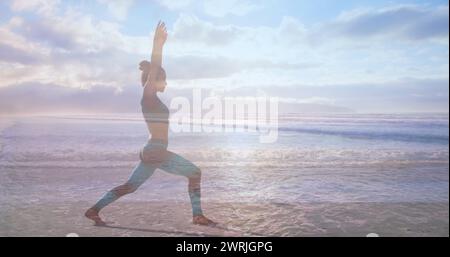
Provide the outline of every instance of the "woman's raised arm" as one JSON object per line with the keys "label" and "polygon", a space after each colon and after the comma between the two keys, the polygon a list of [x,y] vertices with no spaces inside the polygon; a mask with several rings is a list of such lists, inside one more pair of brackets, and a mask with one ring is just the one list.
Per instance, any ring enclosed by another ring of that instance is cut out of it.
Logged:
{"label": "woman's raised arm", "polygon": [[165,23],[160,21],[157,26],[155,32],[153,43],[153,47],[150,65],[149,75],[146,83],[144,89],[144,93],[148,92],[152,92],[154,89],[151,88],[157,78],[158,73],[162,64],[162,57],[163,47],[167,39],[167,32],[166,28]]}

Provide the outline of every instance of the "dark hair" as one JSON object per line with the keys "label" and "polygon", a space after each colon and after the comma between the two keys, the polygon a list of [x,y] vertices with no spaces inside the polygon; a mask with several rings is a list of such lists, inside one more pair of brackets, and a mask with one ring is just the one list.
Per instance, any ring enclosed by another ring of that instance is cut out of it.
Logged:
{"label": "dark hair", "polygon": [[[142,72],[141,76],[141,80],[142,86],[145,86],[146,81],[147,82],[150,70],[150,62],[149,62],[145,60],[139,63],[140,67],[139,68]],[[157,80],[165,80],[166,78],[166,74],[165,70],[161,67],[159,67],[159,71],[157,76]]]}

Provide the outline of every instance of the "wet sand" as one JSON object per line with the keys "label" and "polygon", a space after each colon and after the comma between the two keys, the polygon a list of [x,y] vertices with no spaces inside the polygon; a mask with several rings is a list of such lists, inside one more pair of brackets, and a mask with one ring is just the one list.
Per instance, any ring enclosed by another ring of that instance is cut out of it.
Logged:
{"label": "wet sand", "polygon": [[84,237],[89,236],[303,236],[352,236],[363,237],[370,233],[375,233],[381,236],[449,236],[449,202],[406,202],[402,203],[374,202],[307,202],[295,203],[264,201],[249,201],[219,202],[213,196],[215,188],[207,184],[211,182],[206,172],[204,182],[206,186],[203,191],[203,208],[206,215],[220,224],[218,228],[203,227],[191,224],[191,211],[188,196],[184,192],[174,193],[174,200],[158,200],[158,196],[167,195],[165,184],[176,183],[183,187],[184,178],[157,173],[135,193],[124,197],[104,209],[101,214],[111,227],[97,227],[82,215],[106,190],[122,181],[129,175],[128,171],[121,169],[73,169],[64,170],[45,168],[40,169],[20,167],[1,168],[0,175],[0,236],[65,236],[72,232]]}
{"label": "wet sand", "polygon": [[449,236],[448,203],[304,203],[295,205],[280,203],[226,203],[204,202],[203,207],[206,215],[220,223],[216,228],[191,225],[190,207],[188,202],[139,202],[122,199],[103,210],[102,215],[108,223],[108,227],[95,227],[90,220],[84,218],[83,213],[89,206],[91,202],[60,202],[17,204],[2,204],[0,216],[0,236],[65,236],[70,233],[75,233],[82,237],[101,236],[255,236],[298,236],[302,237],[333,236],[345,237],[350,236],[363,237],[370,233],[374,233],[384,236],[418,237],[427,236]]}

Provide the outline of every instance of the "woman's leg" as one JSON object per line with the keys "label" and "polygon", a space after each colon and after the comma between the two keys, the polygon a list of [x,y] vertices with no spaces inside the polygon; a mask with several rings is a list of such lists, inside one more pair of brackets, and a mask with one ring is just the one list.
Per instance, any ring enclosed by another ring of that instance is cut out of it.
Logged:
{"label": "woman's leg", "polygon": [[188,192],[190,199],[192,209],[192,213],[194,218],[194,223],[204,225],[211,225],[215,223],[203,216],[203,212],[201,206],[201,170],[194,164],[188,160],[175,153],[169,151],[165,160],[159,168],[167,172],[177,175],[185,176],[188,180]]}
{"label": "woman's leg", "polygon": [[104,225],[104,223],[98,215],[101,209],[123,196],[134,192],[155,172],[156,166],[149,164],[140,161],[135,167],[132,174],[126,183],[116,187],[108,192],[93,206],[87,211],[85,215],[96,222],[96,225]]}

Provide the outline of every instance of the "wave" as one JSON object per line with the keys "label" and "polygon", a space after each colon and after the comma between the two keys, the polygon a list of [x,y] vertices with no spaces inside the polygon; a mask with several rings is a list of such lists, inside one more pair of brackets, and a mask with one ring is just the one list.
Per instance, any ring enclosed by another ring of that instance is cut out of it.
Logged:
{"label": "wave", "polygon": [[[295,133],[336,136],[355,139],[394,141],[406,142],[448,144],[449,140],[448,130],[449,126],[448,114],[433,114],[422,115],[416,114],[412,115],[376,114],[369,115],[359,114],[351,115],[315,116],[285,115],[281,115],[277,127],[273,128],[261,126],[259,131],[264,131],[277,128],[281,132]],[[77,120],[90,121],[113,122],[142,122],[142,117],[137,114],[111,114],[107,115],[80,115],[58,116],[48,116],[47,118],[62,120]],[[222,124],[208,124],[194,121],[187,124],[191,125],[198,124],[210,127],[222,127]],[[223,121],[227,126],[235,122],[242,127],[245,123],[243,119],[236,121]],[[256,123],[250,125],[255,126]]]}
{"label": "wave", "polygon": [[[393,150],[387,150],[383,151],[366,149],[356,150],[342,149],[321,149],[317,150],[295,149],[262,149],[255,151],[250,149],[242,150],[226,150],[218,148],[210,148],[202,150],[186,150],[178,149],[172,150],[182,156],[203,167],[213,167],[222,169],[239,168],[263,170],[273,168],[295,170],[301,168],[313,168],[378,167],[434,165],[442,166],[449,165],[449,150],[421,151],[413,150],[409,151]],[[22,150],[18,152],[8,153],[0,159],[0,167],[56,167],[65,168],[126,167],[130,167],[136,164],[139,160],[137,151],[127,151],[123,150],[117,151],[106,151],[101,149],[85,151],[87,149],[78,149],[78,151],[32,151]]]}
{"label": "wave", "polygon": [[430,143],[449,144],[449,135],[443,135],[423,134],[407,132],[385,131],[379,131],[371,130],[373,131],[353,130],[350,129],[346,130],[334,130],[322,128],[313,128],[285,127],[281,127],[277,130],[281,131],[301,133],[310,134],[323,135],[327,135],[345,137],[353,139],[381,140],[388,141],[414,142],[421,143]]}

